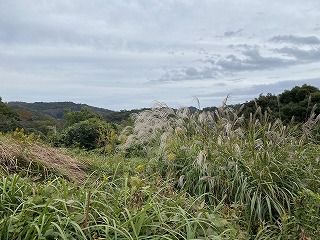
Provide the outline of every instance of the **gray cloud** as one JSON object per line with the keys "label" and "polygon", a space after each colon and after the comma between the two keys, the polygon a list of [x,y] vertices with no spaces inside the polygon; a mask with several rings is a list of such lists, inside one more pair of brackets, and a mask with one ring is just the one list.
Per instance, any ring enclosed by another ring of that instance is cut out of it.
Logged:
{"label": "gray cloud", "polygon": [[200,68],[190,67],[185,67],[187,68],[177,69],[168,69],[159,79],[149,81],[152,83],[157,83],[155,82],[161,83],[172,82],[188,80],[194,80],[209,79],[213,79],[217,78],[220,74],[220,70],[215,67],[204,67]]}
{"label": "gray cloud", "polygon": [[237,82],[243,82],[241,81],[245,80],[245,78],[236,78],[228,80],[230,82],[236,83]]}
{"label": "gray cloud", "polygon": [[320,39],[315,36],[310,36],[302,37],[304,36],[286,35],[277,35],[279,36],[275,36],[269,39],[270,42],[283,43],[291,43],[301,45],[316,45],[320,44]]}
{"label": "gray cloud", "polygon": [[261,55],[259,49],[256,48],[248,50],[242,51],[243,56],[245,56],[245,58],[239,58],[232,54],[227,56],[225,59],[220,59],[222,60],[217,61],[216,65],[221,67],[224,71],[230,71],[234,72],[245,71],[270,70],[276,68],[284,67],[289,65],[293,62],[290,60],[274,57],[265,57]]}
{"label": "gray cloud", "polygon": [[244,29],[241,28],[235,31],[228,31],[224,32],[223,36],[226,37],[230,37],[240,34]]}
{"label": "gray cloud", "polygon": [[228,85],[224,82],[217,82],[219,83],[214,83],[213,86],[222,87],[224,87]]}
{"label": "gray cloud", "polygon": [[296,63],[302,63],[309,62],[320,61],[320,48],[314,48],[307,50],[300,49],[296,47],[282,47],[284,48],[275,49],[272,51],[279,53],[285,54],[285,55],[293,57],[296,59]]}
{"label": "gray cloud", "polygon": [[255,44],[256,45],[249,44],[243,43],[245,44],[230,44],[229,43],[228,48],[230,48],[237,51],[241,51],[248,50],[246,51],[257,49],[259,48],[259,45]]}
{"label": "gray cloud", "polygon": [[290,47],[272,48],[265,44],[260,46],[256,44],[251,45],[246,43],[242,44],[229,44],[227,47],[235,53],[224,56],[217,54],[211,54],[207,52],[205,57],[196,61],[206,65],[198,68],[188,67],[172,70],[168,69],[159,80],[160,82],[190,80],[194,80],[208,78],[215,79],[224,76],[237,76],[235,75],[242,72],[265,71],[271,71],[277,69],[284,69],[293,66],[310,63],[320,62],[320,47],[313,47],[309,49],[304,49],[296,47]]}
{"label": "gray cloud", "polygon": [[217,98],[222,100],[229,95],[228,102],[230,104],[243,103],[246,101],[252,100],[262,94],[267,95],[265,94],[271,93],[276,95],[281,93],[285,90],[289,90],[296,86],[300,86],[306,84],[314,86],[320,88],[320,77],[318,78],[307,79],[293,80],[279,80],[278,82],[266,84],[255,84],[249,87],[245,87],[229,88],[228,90],[211,92],[212,93],[200,94],[197,96],[200,100],[203,99]]}
{"label": "gray cloud", "polygon": [[320,88],[320,77],[318,78],[307,79],[289,80],[279,80],[278,82],[266,84],[255,84],[250,87],[241,89],[237,92],[232,93],[235,94],[242,96],[248,96],[252,97],[248,99],[251,99],[254,95],[254,97],[258,97],[260,93],[261,94],[268,94],[266,93],[278,94],[282,93],[285,90],[289,90],[293,87],[296,86],[300,86],[304,84],[307,84],[315,86]]}
{"label": "gray cloud", "polygon": [[[238,88],[249,88],[253,85],[266,82],[273,83],[283,79],[298,77],[305,79],[311,78],[320,67],[319,60],[319,40],[314,33],[320,22],[320,5],[318,0],[303,1],[293,0],[271,1],[267,0],[253,1],[245,1],[238,5],[236,0],[227,1],[187,0],[97,0],[93,1],[81,0],[43,0],[1,1],[0,14],[0,95],[6,101],[14,100],[36,101],[72,100],[114,109],[149,106],[151,101],[155,99],[180,105],[191,96],[212,91],[229,91]],[[280,76],[273,80],[267,76]],[[213,105],[218,102],[211,101],[208,105]]]}
{"label": "gray cloud", "polygon": [[207,66],[198,68],[190,67],[183,68],[179,69],[167,69],[165,73],[161,77],[158,81],[163,82],[175,81],[204,79],[206,78],[213,79],[227,75],[233,75],[240,72],[248,71],[271,70],[279,68],[283,68],[295,64],[296,62],[295,60],[277,57],[269,57],[263,56],[260,52],[260,48],[256,45],[241,44],[239,45],[229,45],[229,47],[240,52],[241,56],[237,56],[234,54],[230,54],[224,57],[218,55],[212,56],[207,56],[203,59],[198,62],[205,64],[210,64]]}

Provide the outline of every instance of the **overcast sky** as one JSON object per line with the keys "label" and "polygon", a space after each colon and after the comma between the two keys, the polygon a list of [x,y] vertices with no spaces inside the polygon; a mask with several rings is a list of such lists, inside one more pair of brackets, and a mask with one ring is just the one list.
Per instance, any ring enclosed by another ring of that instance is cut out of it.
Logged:
{"label": "overcast sky", "polygon": [[155,99],[174,107],[196,105],[193,99],[198,96],[202,107],[220,105],[225,97],[230,94],[229,103],[240,103],[270,92],[276,94],[304,83],[320,87],[320,0],[314,0],[130,0],[0,0],[0,95],[4,101],[23,101],[32,102],[71,101],[116,110],[150,107]]}

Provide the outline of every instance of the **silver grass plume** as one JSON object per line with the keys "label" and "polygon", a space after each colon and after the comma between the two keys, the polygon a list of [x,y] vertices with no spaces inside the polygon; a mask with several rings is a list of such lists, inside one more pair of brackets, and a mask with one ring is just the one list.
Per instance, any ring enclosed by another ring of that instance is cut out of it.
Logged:
{"label": "silver grass plume", "polygon": [[156,102],[153,107],[149,110],[145,110],[139,113],[133,114],[132,117],[134,121],[134,126],[130,128],[126,128],[122,131],[121,136],[129,135],[126,140],[125,144],[121,147],[125,149],[135,144],[146,144],[157,138],[162,135],[161,140],[161,147],[163,147],[164,143],[167,138],[169,133],[173,133],[176,124],[175,120],[176,116],[176,112],[171,108],[164,104],[165,103]]}
{"label": "silver grass plume", "polygon": [[302,131],[303,133],[301,137],[300,142],[302,143],[305,141],[311,140],[313,136],[312,132],[315,128],[320,122],[320,114],[318,115],[316,115],[315,110],[316,112],[317,104],[315,104],[312,109],[308,119],[307,120],[302,126]]}

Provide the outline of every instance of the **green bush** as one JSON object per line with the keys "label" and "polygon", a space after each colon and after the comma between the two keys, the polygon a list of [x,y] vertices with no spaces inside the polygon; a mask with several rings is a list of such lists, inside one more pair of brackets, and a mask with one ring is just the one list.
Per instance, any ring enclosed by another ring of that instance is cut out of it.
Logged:
{"label": "green bush", "polygon": [[92,118],[87,120],[81,121],[74,124],[65,129],[62,133],[55,136],[53,136],[52,140],[55,145],[61,145],[69,147],[71,146],[83,148],[90,150],[100,147],[104,146],[107,140],[104,137],[107,133],[112,131],[111,125],[99,119],[95,118]]}

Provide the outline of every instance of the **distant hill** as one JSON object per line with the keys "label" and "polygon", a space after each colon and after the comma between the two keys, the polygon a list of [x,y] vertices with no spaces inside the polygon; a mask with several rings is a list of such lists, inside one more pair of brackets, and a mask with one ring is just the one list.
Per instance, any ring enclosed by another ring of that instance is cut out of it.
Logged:
{"label": "distant hill", "polygon": [[[280,118],[286,122],[288,122],[294,117],[297,122],[304,122],[309,115],[315,104],[318,104],[315,110],[315,114],[320,114],[320,91],[318,88],[304,84],[303,86],[296,86],[290,90],[286,90],[277,96],[270,93],[266,95],[261,94],[256,98],[243,104],[229,105],[237,110],[242,105],[244,105],[243,112],[245,117],[249,118],[250,114],[255,112],[257,106],[261,107],[262,114],[266,111],[270,112],[272,118]],[[33,103],[19,102],[8,102],[6,104],[15,110],[18,114],[21,121],[36,120],[34,119],[58,120],[58,122],[62,122],[64,114],[66,110],[73,111],[79,111],[83,108],[86,108],[95,113],[100,115],[103,119],[111,123],[115,123],[125,125],[132,123],[130,116],[133,113],[137,113],[147,109],[146,108],[142,109],[114,111],[102,108],[95,107],[85,104],[79,104],[71,102],[37,102]],[[213,111],[217,109],[216,107],[208,107],[203,109],[205,111]],[[192,113],[198,110],[194,107],[188,107]]]}
{"label": "distant hill", "polygon": [[81,104],[70,102],[39,102],[31,103],[21,102],[15,101],[17,102],[7,102],[6,104],[18,112],[31,112],[33,116],[35,115],[39,117],[44,116],[50,117],[56,120],[63,120],[64,113],[66,110],[73,111],[79,111],[83,108],[86,108],[95,113],[99,114],[105,120],[109,122],[121,124],[122,123],[127,123],[131,114],[137,112],[144,110],[145,109],[135,110],[127,110],[115,111],[107,109],[101,108],[96,107],[85,104]]}
{"label": "distant hill", "polygon": [[114,113],[114,111],[106,109],[90,106],[86,104],[79,104],[71,102],[37,102],[33,103],[19,102],[8,102],[7,105],[14,109],[23,109],[47,115],[59,120],[63,119],[63,117],[65,110],[76,111],[78,111],[82,109],[82,108],[86,108],[94,112],[103,116],[112,113]]}

